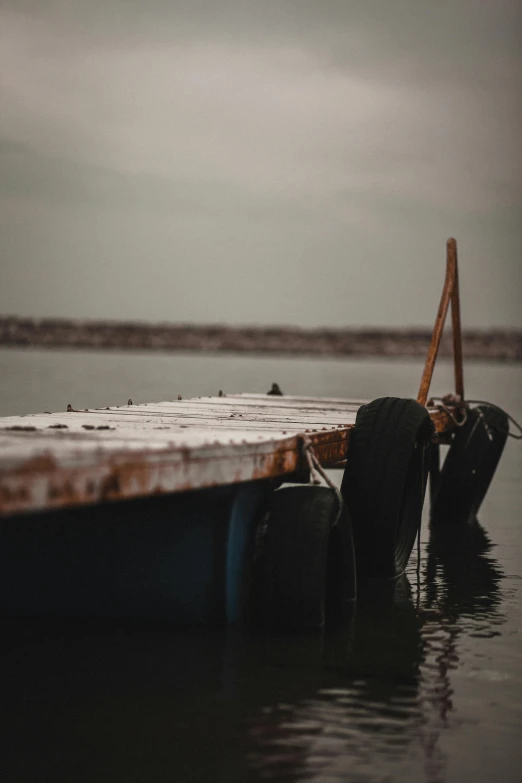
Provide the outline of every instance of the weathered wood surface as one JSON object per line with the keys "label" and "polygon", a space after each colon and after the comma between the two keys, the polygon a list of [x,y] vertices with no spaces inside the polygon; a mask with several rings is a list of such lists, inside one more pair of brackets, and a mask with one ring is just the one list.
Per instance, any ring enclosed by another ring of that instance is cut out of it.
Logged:
{"label": "weathered wood surface", "polygon": [[302,455],[302,437],[305,433],[312,442],[318,458],[325,465],[344,460],[347,456],[350,428],[354,425],[357,411],[364,401],[327,398],[283,397],[260,395],[222,396],[61,413],[46,413],[0,419],[0,515],[4,515],[196,489],[306,472],[306,464]]}
{"label": "weathered wood surface", "polygon": [[344,400],[241,395],[213,398],[202,398],[104,409],[12,417],[0,419],[0,515],[9,514],[216,486],[294,473],[305,469],[301,451],[301,432],[309,435],[321,460],[326,463],[342,460],[346,457],[349,431],[361,402]]}

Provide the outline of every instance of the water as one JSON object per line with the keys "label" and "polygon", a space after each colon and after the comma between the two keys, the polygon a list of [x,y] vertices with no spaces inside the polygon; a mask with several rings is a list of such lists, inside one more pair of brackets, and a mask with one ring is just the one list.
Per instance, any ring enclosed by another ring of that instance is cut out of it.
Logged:
{"label": "water", "polygon": [[[292,781],[379,783],[395,782],[521,781],[522,745],[519,739],[522,714],[522,555],[521,506],[522,444],[511,439],[480,513],[481,526],[446,539],[432,537],[424,524],[419,576],[414,552],[405,578],[392,589],[361,595],[353,622],[335,636],[274,637],[223,631],[186,631],[130,626],[44,625],[2,630],[2,780],[9,783],[123,781],[207,782]],[[361,397],[414,396],[422,370],[418,362],[287,359],[2,350],[0,354],[0,415],[64,409],[68,402],[80,407],[158,400],[224,391],[266,391],[274,380],[290,393]],[[467,396],[492,400],[522,419],[522,370],[516,367],[476,364],[466,368]],[[437,392],[452,390],[451,366],[442,363],[432,389]]]}

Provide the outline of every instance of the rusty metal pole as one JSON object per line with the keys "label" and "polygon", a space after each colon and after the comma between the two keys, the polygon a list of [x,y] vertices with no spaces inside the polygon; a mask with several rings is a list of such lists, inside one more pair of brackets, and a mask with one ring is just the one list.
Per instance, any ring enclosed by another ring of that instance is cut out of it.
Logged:
{"label": "rusty metal pole", "polygon": [[455,239],[449,239],[447,245],[447,253],[446,274],[443,289],[424,369],[417,399],[417,402],[422,405],[426,405],[429,390],[446,318],[449,305],[453,295],[455,283],[456,270],[455,266],[456,260],[456,253],[449,253],[450,243],[455,243]]}
{"label": "rusty metal pole", "polygon": [[452,256],[452,262],[455,271],[454,276],[454,282],[451,300],[452,326],[453,347],[455,386],[455,391],[462,401],[464,398],[463,362],[462,351],[462,344],[460,310],[457,245],[455,239],[450,238],[447,243],[447,250],[448,256]]}

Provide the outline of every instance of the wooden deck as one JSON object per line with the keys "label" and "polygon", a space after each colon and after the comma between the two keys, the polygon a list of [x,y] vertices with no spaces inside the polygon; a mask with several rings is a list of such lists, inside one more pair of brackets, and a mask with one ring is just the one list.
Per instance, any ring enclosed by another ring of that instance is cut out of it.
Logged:
{"label": "wooden deck", "polygon": [[[191,490],[307,472],[302,453],[302,437],[305,433],[312,442],[316,455],[323,465],[331,465],[347,458],[350,430],[355,422],[357,411],[364,401],[327,398],[285,397],[258,395],[228,395],[223,397],[201,398],[92,410],[37,414],[0,419],[0,516]],[[443,432],[451,424],[445,415],[431,411],[438,430]]]}

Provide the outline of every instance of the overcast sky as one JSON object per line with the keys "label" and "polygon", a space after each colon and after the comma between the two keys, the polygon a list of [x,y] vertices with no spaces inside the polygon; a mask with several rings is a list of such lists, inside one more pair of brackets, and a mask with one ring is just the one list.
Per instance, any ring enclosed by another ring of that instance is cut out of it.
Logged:
{"label": "overcast sky", "polygon": [[179,321],[319,325],[427,325],[433,323],[443,278],[446,237],[458,237],[464,326],[522,326],[522,5],[519,0],[233,0],[11,0],[0,0],[0,254],[0,314]]}

